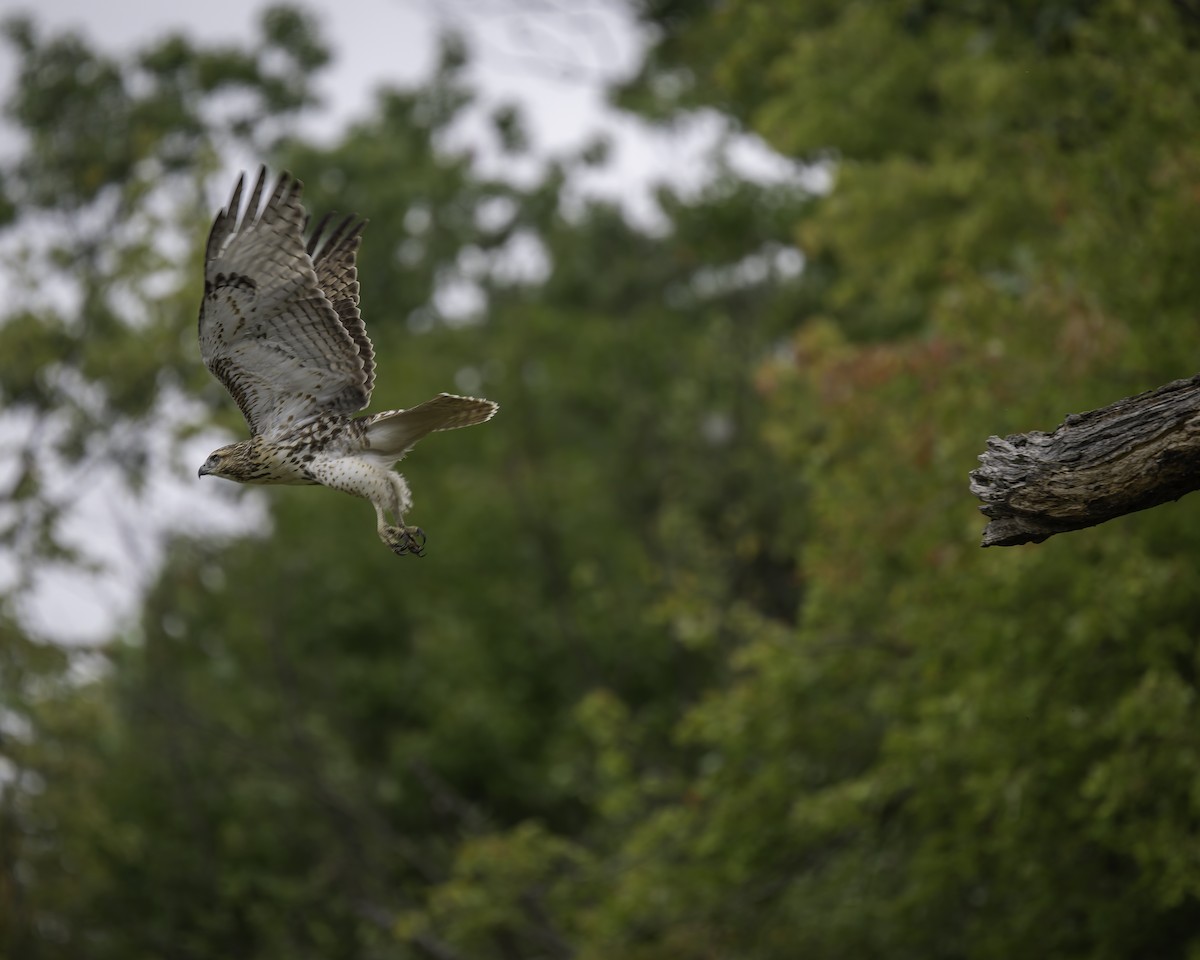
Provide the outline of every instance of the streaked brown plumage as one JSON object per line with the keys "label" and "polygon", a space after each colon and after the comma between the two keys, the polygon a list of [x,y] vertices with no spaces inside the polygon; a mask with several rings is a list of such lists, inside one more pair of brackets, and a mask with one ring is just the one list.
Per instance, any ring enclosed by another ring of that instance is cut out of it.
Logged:
{"label": "streaked brown plumage", "polygon": [[300,202],[301,182],[283,172],[259,213],[267,174],[262,167],[240,220],[244,177],[239,177],[229,204],[216,217],[206,247],[205,290],[199,318],[199,340],[203,362],[237,402],[251,431],[251,438],[214,450],[198,472],[245,483],[325,485],[373,502],[380,539],[397,554],[422,553],[424,535],[419,528],[405,525],[404,514],[411,506],[411,496],[404,478],[392,468],[416,442],[432,432],[468,426],[491,419],[498,407],[490,400],[442,394],[415,407],[367,416],[352,416],[368,404],[375,381],[375,353],[361,317],[355,257],[366,221],[347,216],[327,232],[331,218],[321,219],[306,244],[302,236],[308,219]]}

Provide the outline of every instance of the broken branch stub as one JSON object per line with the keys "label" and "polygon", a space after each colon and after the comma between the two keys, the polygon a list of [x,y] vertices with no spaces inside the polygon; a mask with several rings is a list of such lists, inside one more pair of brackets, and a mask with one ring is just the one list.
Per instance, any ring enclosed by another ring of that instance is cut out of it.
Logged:
{"label": "broken branch stub", "polygon": [[1056,534],[1096,525],[1111,519],[1177,499],[1200,487],[1200,375],[1180,380],[1086,413],[1069,415],[1051,434],[1036,431],[988,440],[988,450],[980,456],[981,466],[970,473],[970,491],[984,502],[980,509],[989,519],[982,537],[982,546],[1005,546],[1040,542]]}

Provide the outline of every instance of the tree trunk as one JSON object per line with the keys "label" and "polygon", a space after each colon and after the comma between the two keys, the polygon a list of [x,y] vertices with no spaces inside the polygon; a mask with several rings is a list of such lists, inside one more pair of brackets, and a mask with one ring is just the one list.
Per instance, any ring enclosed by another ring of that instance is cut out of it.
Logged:
{"label": "tree trunk", "polygon": [[985,503],[979,508],[989,519],[983,534],[982,546],[1005,546],[1040,542],[1056,534],[1099,524],[1111,519],[1176,499],[1200,487],[1200,375],[1175,382],[1087,413],[1070,415],[1050,434],[1037,431],[988,440],[988,450],[979,457],[982,465],[970,474],[970,490]]}

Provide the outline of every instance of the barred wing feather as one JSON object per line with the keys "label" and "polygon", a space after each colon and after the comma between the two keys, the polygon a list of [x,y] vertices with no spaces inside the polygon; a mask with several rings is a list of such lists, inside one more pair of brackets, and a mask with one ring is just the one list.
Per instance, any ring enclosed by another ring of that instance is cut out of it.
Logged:
{"label": "barred wing feather", "polygon": [[313,231],[307,244],[307,252],[312,260],[319,286],[333,307],[344,327],[354,342],[363,364],[367,395],[371,394],[375,378],[375,362],[373,346],[367,334],[359,309],[359,285],[357,277],[356,256],[367,221],[350,216],[342,220],[329,234],[324,233],[332,217],[326,214]]}

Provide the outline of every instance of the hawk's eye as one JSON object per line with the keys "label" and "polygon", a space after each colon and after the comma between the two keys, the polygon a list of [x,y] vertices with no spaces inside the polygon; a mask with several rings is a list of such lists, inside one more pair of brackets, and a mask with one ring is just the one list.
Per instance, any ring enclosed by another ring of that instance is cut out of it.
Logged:
{"label": "hawk's eye", "polygon": [[215,466],[219,463],[219,458],[215,453],[209,456],[206,462],[206,466],[211,467]]}

